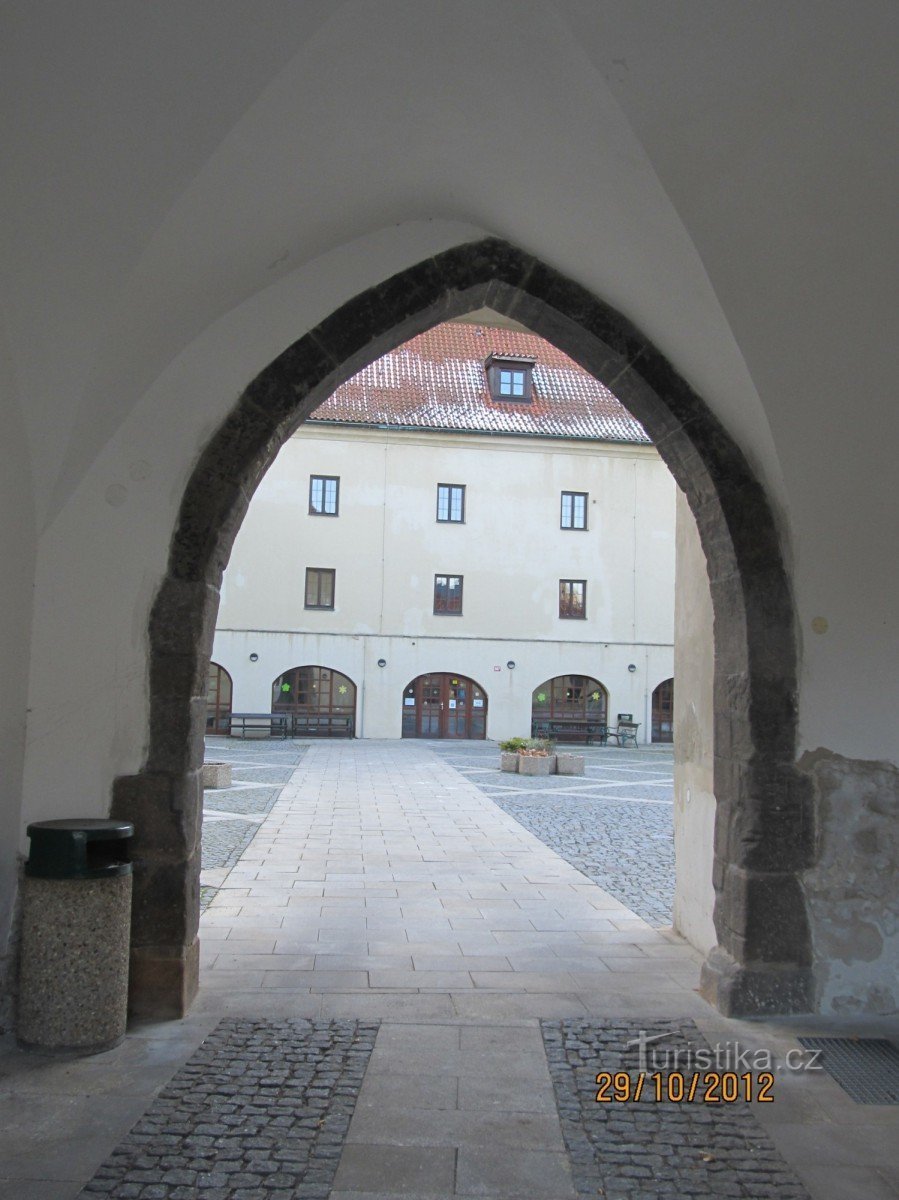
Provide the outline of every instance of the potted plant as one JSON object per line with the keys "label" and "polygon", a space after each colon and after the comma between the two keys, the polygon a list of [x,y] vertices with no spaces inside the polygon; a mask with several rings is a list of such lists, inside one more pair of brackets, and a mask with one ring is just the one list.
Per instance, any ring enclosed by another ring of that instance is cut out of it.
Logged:
{"label": "potted plant", "polygon": [[520,774],[538,776],[546,776],[555,773],[556,763],[555,747],[554,743],[546,739],[529,738],[525,740],[525,744],[518,752],[519,761],[518,768]]}
{"label": "potted plant", "polygon": [[515,773],[519,768],[519,751],[527,745],[527,739],[520,737],[514,737],[498,743],[501,753],[501,771]]}

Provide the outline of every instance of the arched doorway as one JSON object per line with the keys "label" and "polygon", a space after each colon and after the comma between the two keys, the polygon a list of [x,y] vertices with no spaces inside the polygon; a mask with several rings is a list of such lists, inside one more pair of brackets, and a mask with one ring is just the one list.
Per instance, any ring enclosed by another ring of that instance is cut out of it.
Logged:
{"label": "arched doorway", "polygon": [[532,697],[531,724],[532,737],[544,736],[576,741],[586,741],[598,735],[598,727],[607,725],[608,694],[603,684],[591,676],[569,674],[555,677],[546,681],[534,690]]}
{"label": "arched doorway", "polygon": [[434,673],[416,677],[403,691],[402,738],[484,739],[486,735],[487,695],[477,683],[467,677],[450,673]]}
{"label": "arched doorway", "polygon": [[290,731],[294,737],[353,737],[355,728],[356,686],[347,676],[330,668],[316,665],[295,666],[277,677],[272,684],[272,712],[286,714],[290,717]]}
{"label": "arched doorway", "polygon": [[661,682],[653,691],[651,719],[652,725],[652,743],[673,743],[673,721],[674,681],[672,677]]}
{"label": "arched doorway", "polygon": [[230,674],[217,663],[210,662],[207,682],[206,713],[206,734],[230,734],[230,717],[232,709],[233,684]]}
{"label": "arched doorway", "polygon": [[[192,835],[200,802],[203,722],[194,687],[207,673],[222,573],[253,492],[284,441],[331,392],[357,370],[436,322],[484,307],[513,318],[554,343],[609,387],[645,428],[691,506],[706,559],[715,619],[715,924],[718,940],[703,969],[702,992],[728,1016],[810,1011],[814,1004],[811,936],[801,875],[816,862],[811,780],[795,767],[798,702],[796,620],[777,525],[761,481],[719,420],[652,343],[623,315],[558,271],[499,239],[485,237],[438,253],[357,295],[286,349],[254,378],[203,450],[184,491],[166,569],[149,616],[150,700],[148,755],[139,775],[117,779],[112,815],[135,820],[134,922],[132,932],[132,1008],[143,1015],[183,1015],[197,987],[199,846]],[[171,844],[187,847],[172,860]]]}

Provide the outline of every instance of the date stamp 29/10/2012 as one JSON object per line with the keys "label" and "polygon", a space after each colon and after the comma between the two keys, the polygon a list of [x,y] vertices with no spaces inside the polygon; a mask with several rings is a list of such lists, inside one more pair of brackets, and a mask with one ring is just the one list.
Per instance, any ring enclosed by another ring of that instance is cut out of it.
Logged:
{"label": "date stamp 29/10/2012", "polygon": [[698,1102],[709,1104],[758,1103],[773,1102],[774,1073],[770,1072],[707,1071],[703,1072],[653,1072],[601,1071],[595,1077],[597,1088],[595,1099],[597,1103],[635,1103],[645,1099],[657,1102],[685,1103]]}

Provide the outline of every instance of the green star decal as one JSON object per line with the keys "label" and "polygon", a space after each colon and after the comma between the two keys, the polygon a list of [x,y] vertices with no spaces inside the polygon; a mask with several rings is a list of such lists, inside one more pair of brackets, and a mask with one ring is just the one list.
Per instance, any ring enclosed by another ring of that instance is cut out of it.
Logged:
{"label": "green star decal", "polygon": [[340,685],[338,689],[340,695],[346,694],[348,689],[347,689],[346,685]]}
{"label": "green star decal", "polygon": [[543,691],[537,694],[537,698],[538,702],[543,703],[546,699],[546,695]]}
{"label": "green star decal", "polygon": [[281,691],[284,693],[289,693],[291,690],[291,685],[288,683],[283,683],[281,686]]}
{"label": "green star decal", "polygon": [[591,699],[594,701],[600,701],[600,694],[597,690],[592,693]]}

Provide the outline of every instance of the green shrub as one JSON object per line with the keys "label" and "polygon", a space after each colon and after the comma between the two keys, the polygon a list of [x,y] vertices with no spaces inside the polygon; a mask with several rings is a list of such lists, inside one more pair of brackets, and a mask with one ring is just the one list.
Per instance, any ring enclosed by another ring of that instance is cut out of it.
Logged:
{"label": "green shrub", "polygon": [[501,751],[515,753],[526,747],[529,739],[518,737],[514,737],[507,740],[499,742],[499,747]]}

